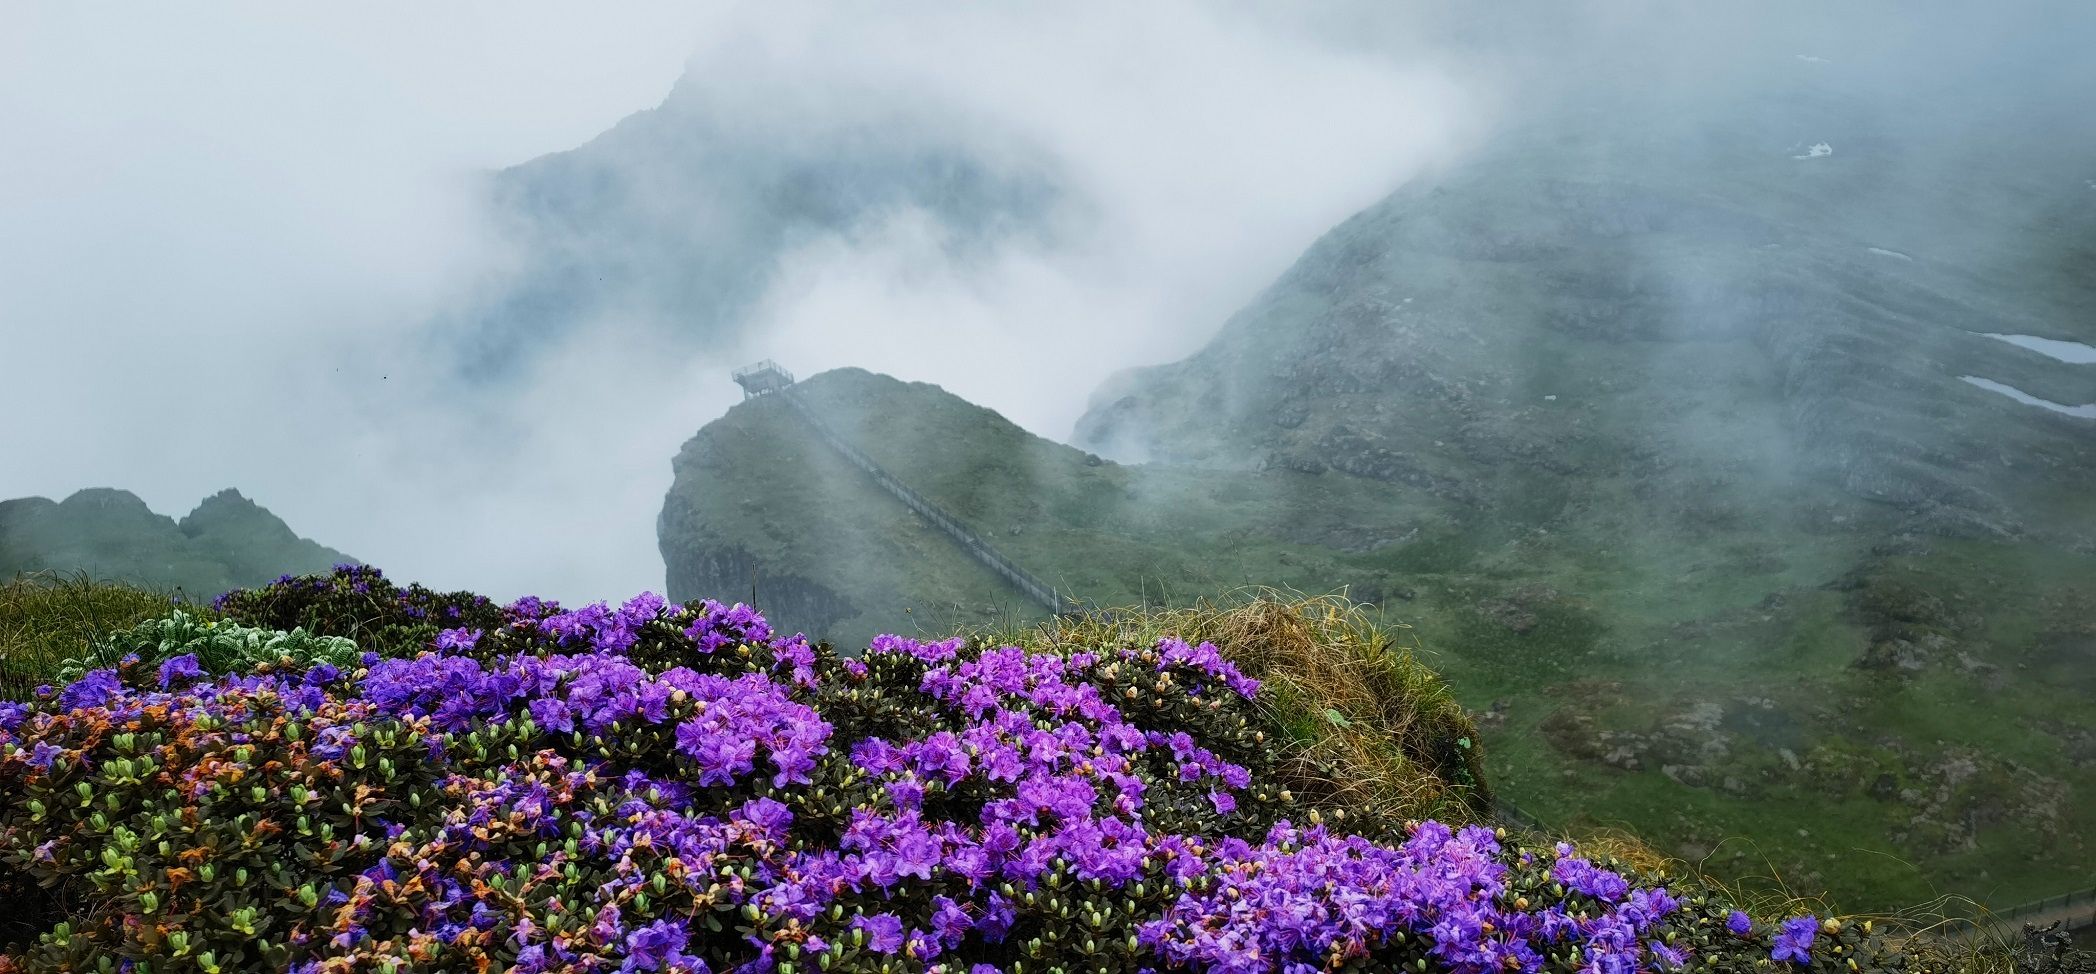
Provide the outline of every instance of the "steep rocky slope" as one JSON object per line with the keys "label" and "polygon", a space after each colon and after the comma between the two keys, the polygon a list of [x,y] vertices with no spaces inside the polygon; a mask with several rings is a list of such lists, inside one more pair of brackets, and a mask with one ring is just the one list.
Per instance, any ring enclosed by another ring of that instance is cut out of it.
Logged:
{"label": "steep rocky slope", "polygon": [[356,561],[348,556],[297,535],[282,520],[231,488],[208,497],[180,521],[152,512],[140,498],[124,490],[90,487],[57,502],[39,496],[0,501],[0,579],[30,571],[83,572],[94,578],[126,581],[157,589],[180,588],[192,598],[206,599],[233,588],[259,585],[285,573],[325,572],[334,565]]}
{"label": "steep rocky slope", "polygon": [[[1832,892],[1851,908],[1919,902],[1947,888],[2003,905],[2083,885],[2096,860],[2096,558],[2096,418],[2096,365],[2071,361],[2096,341],[2096,139],[2070,94],[2026,98],[2063,64],[2032,56],[2018,73],[1974,69],[1955,52],[1889,73],[1790,53],[1746,71],[1757,82],[1653,86],[1635,64],[1587,64],[1619,82],[1577,85],[1446,170],[1408,185],[1333,230],[1189,359],[1127,372],[1098,391],[1069,448],[1030,437],[939,391],[845,370],[805,382],[801,393],[864,450],[1066,593],[1101,603],[1178,599],[1243,582],[1350,590],[1409,623],[1485,728],[1502,794],[1554,824],[1619,825],[1729,877]],[[779,401],[756,399],[686,443],[660,525],[672,595],[747,594],[792,607],[793,623],[857,638],[899,606],[927,616],[926,629],[992,618],[1024,603],[812,439]]]}
{"label": "steep rocky slope", "polygon": [[[1479,713],[1503,795],[1556,825],[1623,825],[1722,874],[1748,880],[1774,869],[1796,890],[1829,889],[1854,906],[1911,902],[1947,887],[2006,904],[2072,885],[2093,858],[2096,690],[2086,663],[2096,645],[2096,551],[2042,536],[1949,538],[1912,533],[1908,514],[1834,490],[1776,520],[1723,513],[1724,498],[1693,501],[1686,486],[1646,508],[1626,485],[1621,506],[1575,496],[1538,525],[1510,524],[1426,489],[1333,471],[1113,464],[1035,437],[934,387],[846,369],[805,380],[796,393],[859,448],[1064,592],[1096,603],[1175,602],[1247,582],[1350,591],[1409,624],[1462,699]],[[819,442],[777,394],[742,403],[684,445],[658,527],[672,597],[751,598],[791,608],[781,622],[848,645],[908,618],[925,632],[1025,618],[1038,611]]]}
{"label": "steep rocky slope", "polygon": [[[1131,373],[1101,392],[1079,429],[1079,445],[1143,464],[1117,464],[1029,436],[941,392],[847,370],[814,378],[799,392],[854,443],[1066,593],[1102,603],[1179,598],[1244,581],[1352,591],[1411,622],[1486,727],[1508,796],[1551,821],[1619,824],[1741,879],[1776,869],[1796,889],[1830,889],[1855,904],[1910,902],[1944,886],[2003,903],[2071,887],[2096,859],[2096,761],[2091,760],[2096,557],[2095,424],[1966,382],[1974,375],[2062,405],[2096,401],[2088,367],[1985,335],[2091,340],[2093,194],[2056,145],[2032,142],[2028,119],[1948,113],[1943,123],[1986,152],[1947,153],[1944,133],[1872,115],[1871,101],[1795,91],[1696,108],[1727,124],[1690,123],[1633,100],[1611,108],[1610,125],[1528,128],[1338,226],[1194,357]],[[756,399],[687,443],[660,524],[672,595],[758,592],[801,625],[855,639],[899,605],[940,628],[1025,611],[1023,602],[812,438],[780,401]]]}

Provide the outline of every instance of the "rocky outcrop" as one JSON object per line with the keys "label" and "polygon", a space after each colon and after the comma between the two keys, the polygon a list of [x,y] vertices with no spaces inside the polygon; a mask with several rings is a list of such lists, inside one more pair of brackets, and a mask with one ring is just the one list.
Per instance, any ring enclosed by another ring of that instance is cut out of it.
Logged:
{"label": "rocky outcrop", "polygon": [[665,548],[667,597],[676,602],[707,598],[729,601],[744,599],[763,608],[768,617],[781,627],[812,633],[830,633],[842,621],[863,611],[835,589],[778,567],[778,559],[765,559],[740,546],[730,544],[708,547],[681,545]]}

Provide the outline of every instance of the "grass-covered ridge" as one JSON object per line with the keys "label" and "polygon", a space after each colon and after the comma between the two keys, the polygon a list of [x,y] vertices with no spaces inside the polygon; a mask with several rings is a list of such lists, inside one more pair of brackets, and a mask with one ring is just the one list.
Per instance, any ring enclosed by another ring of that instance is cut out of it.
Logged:
{"label": "grass-covered ridge", "polygon": [[[1885,929],[1853,920],[1741,915],[1701,885],[1476,827],[1394,821],[1313,780],[1307,769],[1346,772],[1344,748],[1299,756],[1303,706],[1319,705],[1323,727],[1393,733],[1413,775],[1437,774],[1411,743],[1453,730],[1430,677],[1409,661],[1375,660],[1369,638],[1335,656],[1383,675],[1304,671],[1290,644],[1368,634],[1331,603],[1252,603],[1212,614],[1073,623],[1018,639],[879,640],[855,658],[774,631],[748,607],[638,599],[571,610],[529,598],[502,608],[448,595],[409,596],[366,568],[225,599],[227,621],[255,627],[264,613],[357,624],[313,635],[354,638],[362,654],[351,668],[290,649],[227,674],[162,643],[30,701],[0,706],[0,865],[16,904],[0,969],[56,970],[129,962],[136,971],[257,969],[837,971],[1438,970],[1829,970],[1934,969],[1928,961],[1899,962]],[[1336,692],[1352,684],[1409,687],[1417,712]],[[1474,783],[1446,779],[1405,793],[1444,806]],[[477,622],[415,633],[413,621],[454,611]],[[1159,635],[1179,623],[1207,630],[1200,641]],[[1205,639],[1235,637],[1248,649],[1241,658]],[[398,625],[371,625],[373,604]]]}
{"label": "grass-covered ridge", "polygon": [[[1327,591],[1338,578],[1355,582],[1355,595],[1380,600],[1373,586],[1396,581],[1388,571],[1364,571],[1356,548],[1442,530],[1444,502],[1419,491],[1360,479],[1326,478],[1286,469],[1222,472],[1115,464],[1036,436],[936,387],[854,369],[839,369],[802,380],[793,393],[842,437],[1057,590],[1100,606],[1187,604],[1200,595],[1264,583],[1304,591]],[[782,621],[843,642],[864,642],[877,632],[897,629],[923,635],[1038,621],[1046,612],[1025,601],[817,440],[783,400],[763,396],[737,405],[682,446],[658,527],[672,597],[727,592],[777,607]]]}
{"label": "grass-covered ridge", "polygon": [[1311,597],[1267,590],[1198,601],[1184,608],[1126,609],[1067,616],[1030,628],[979,633],[976,639],[1042,649],[1155,642],[1167,636],[1218,645],[1243,671],[1262,681],[1260,709],[1282,744],[1279,756],[1297,790],[1326,804],[1387,826],[1411,818],[1490,819],[1496,812],[1475,724],[1447,686],[1399,639],[1404,630],[1379,625],[1364,607],[1337,596]]}

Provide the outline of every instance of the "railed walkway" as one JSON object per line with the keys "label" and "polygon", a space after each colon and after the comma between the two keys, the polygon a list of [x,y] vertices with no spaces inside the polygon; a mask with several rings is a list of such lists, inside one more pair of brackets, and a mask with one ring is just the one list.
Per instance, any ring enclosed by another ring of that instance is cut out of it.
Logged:
{"label": "railed walkway", "polygon": [[1029,599],[1055,614],[1070,608],[1056,590],[1019,566],[992,546],[968,526],[896,478],[869,457],[841,437],[802,400],[793,387],[789,386],[777,392],[826,445],[869,476],[879,486],[935,525],[966,553],[1017,589]]}
{"label": "railed walkway", "polygon": [[1957,936],[1968,939],[1989,932],[2012,940],[2026,924],[2041,930],[2057,922],[2063,932],[2072,932],[2096,926],[2096,886],[2059,895],[1998,912],[1990,912],[1979,918],[1961,921]]}

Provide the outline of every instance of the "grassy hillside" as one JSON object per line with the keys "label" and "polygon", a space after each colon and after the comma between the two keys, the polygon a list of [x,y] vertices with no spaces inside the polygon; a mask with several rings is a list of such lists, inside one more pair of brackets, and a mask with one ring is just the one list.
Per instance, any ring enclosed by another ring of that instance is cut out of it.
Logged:
{"label": "grassy hillside", "polygon": [[[1824,892],[1860,908],[1922,902],[1950,889],[2005,906],[2083,885],[2096,855],[2082,836],[2096,834],[2096,697],[2086,682],[2096,551],[2065,538],[1943,538],[1903,532],[1907,515],[1828,489],[1772,518],[1746,481],[1704,481],[1693,467],[1627,471],[1530,513],[1468,506],[1425,489],[1341,473],[1117,465],[1038,438],[935,388],[844,369],[807,380],[799,393],[862,450],[1063,591],[1103,604],[1175,604],[1254,580],[1325,592],[1342,587],[1410,624],[1461,702],[1479,715],[1501,794],[1561,828],[1624,828],[1731,881],[1807,894]],[[758,599],[792,585],[835,613],[809,630],[849,645],[877,627],[883,606],[902,605],[926,632],[1028,618],[1033,610],[939,534],[823,448],[777,398],[742,404],[686,444],[663,516],[672,590],[749,592],[749,577],[677,580],[678,560],[731,548],[752,553]]]}
{"label": "grassy hillside", "polygon": [[0,584],[0,699],[24,699],[34,687],[54,679],[61,662],[83,656],[89,647],[139,623],[165,616],[177,608],[207,617],[213,614],[209,606],[180,601],[172,593],[97,582],[82,574],[70,577],[49,574],[18,577]]}
{"label": "grassy hillside", "polygon": [[[1182,602],[1201,594],[1257,583],[1326,592],[1351,579],[1357,597],[1378,600],[1388,574],[1362,570],[1351,550],[1444,531],[1444,501],[1400,485],[1279,470],[1245,473],[1118,465],[1029,434],[995,414],[926,385],[847,368],[813,377],[795,389],[842,436],[1060,591],[1101,606]],[[928,631],[1035,618],[1042,613],[964,556],[948,539],[823,446],[781,399],[766,396],[740,404],[685,444],[676,461],[677,478],[664,505],[661,538],[673,599],[711,592],[755,593],[785,623],[846,644],[864,641],[902,609]]]}
{"label": "grassy hillside", "polygon": [[[1495,133],[1462,163],[1418,179],[1334,228],[1192,356],[1124,373],[1096,393],[1075,442],[1111,454],[1217,468],[1288,467],[1413,486],[1450,501],[1438,532],[1352,554],[1345,568],[1395,577],[1414,599],[1384,606],[1412,620],[1503,764],[1502,793],[1546,818],[1626,825],[1667,851],[1741,878],[1889,905],[1956,889],[2001,905],[2085,886],[2096,865],[2096,698],[2083,675],[2095,661],[2096,425],[1964,381],[1979,376],[2060,404],[2090,400],[2090,369],[1986,336],[1998,333],[2090,342],[2096,278],[2086,273],[2096,223],[2078,139],[1978,94],[2004,79],[1978,79],[1957,98],[1860,88],[1854,75],[1796,71],[1733,97],[1630,85],[1595,112],[1567,113]],[[1808,131],[1828,132],[1833,154],[1782,148]]]}

